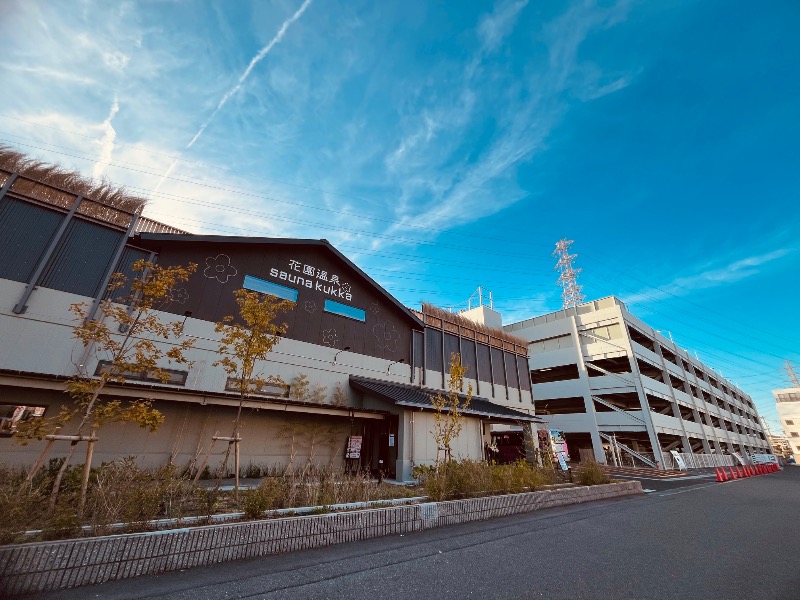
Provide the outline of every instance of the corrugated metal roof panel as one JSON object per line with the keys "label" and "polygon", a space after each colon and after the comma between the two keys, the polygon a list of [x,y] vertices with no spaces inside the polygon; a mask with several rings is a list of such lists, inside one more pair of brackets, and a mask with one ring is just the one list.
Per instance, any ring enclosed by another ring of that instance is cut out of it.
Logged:
{"label": "corrugated metal roof panel", "polygon": [[[349,379],[351,387],[358,390],[373,394],[380,399],[401,406],[410,406],[433,410],[431,395],[435,395],[439,391],[414,386],[360,377],[351,375]],[[496,404],[484,398],[473,396],[469,408],[463,410],[463,414],[501,419],[508,421],[524,421],[541,422],[541,420],[531,415]]]}
{"label": "corrugated metal roof panel", "polygon": [[169,225],[164,224],[146,217],[140,217],[137,222],[135,227],[136,233],[174,234],[189,234],[189,232],[185,231]]}

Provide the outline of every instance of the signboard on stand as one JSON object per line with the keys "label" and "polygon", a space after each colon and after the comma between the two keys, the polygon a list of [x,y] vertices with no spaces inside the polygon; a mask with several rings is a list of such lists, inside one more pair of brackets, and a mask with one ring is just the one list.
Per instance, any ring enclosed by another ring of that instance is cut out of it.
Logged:
{"label": "signboard on stand", "polygon": [[686,464],[682,456],[675,450],[671,450],[670,453],[678,467],[682,471],[687,470]]}
{"label": "signboard on stand", "polygon": [[753,462],[756,464],[778,464],[778,460],[776,456],[772,454],[766,454],[754,453],[752,456]]}
{"label": "signboard on stand", "polygon": [[361,459],[362,436],[349,436],[346,450],[345,459]]}
{"label": "signboard on stand", "polygon": [[566,462],[566,459],[569,457],[564,453],[559,451],[558,456],[558,461],[562,471],[569,471],[569,467]]}

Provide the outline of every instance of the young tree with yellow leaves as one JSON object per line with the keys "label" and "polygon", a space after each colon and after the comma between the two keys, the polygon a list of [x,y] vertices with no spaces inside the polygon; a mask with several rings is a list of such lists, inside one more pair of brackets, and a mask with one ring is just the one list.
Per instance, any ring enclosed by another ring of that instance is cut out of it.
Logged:
{"label": "young tree with yellow leaves", "polygon": [[228,376],[235,380],[235,388],[239,394],[239,404],[232,435],[228,438],[216,438],[223,441],[228,441],[228,447],[223,464],[223,469],[227,468],[231,446],[234,445],[235,490],[238,494],[239,482],[239,433],[242,423],[242,406],[253,391],[257,391],[265,385],[286,385],[280,378],[272,375],[265,377],[258,363],[265,360],[287,329],[287,325],[274,323],[279,313],[291,310],[295,303],[274,296],[242,289],[235,292],[236,299],[239,309],[239,319],[229,315],[216,325],[215,331],[222,334],[219,349],[222,358],[214,363],[214,366],[222,366]]}
{"label": "young tree with yellow leaves", "polygon": [[472,385],[468,384],[463,400],[460,393],[463,387],[463,382],[467,369],[461,362],[461,354],[453,352],[450,359],[449,370],[448,392],[444,395],[440,392],[429,397],[434,408],[434,428],[431,432],[437,444],[437,455],[436,464],[438,469],[440,453],[443,449],[445,462],[452,460],[452,443],[459,435],[463,427],[463,411],[469,407],[472,397]]}
{"label": "young tree with yellow leaves", "polygon": [[[30,420],[14,434],[23,445],[32,439],[47,439],[48,443],[29,473],[20,491],[32,482],[34,476],[41,467],[54,441],[71,441],[70,449],[56,476],[51,493],[51,507],[55,506],[62,481],[79,442],[87,442],[87,452],[84,466],[78,511],[80,517],[85,505],[93,451],[99,429],[109,422],[133,422],[154,432],[164,420],[163,414],[153,408],[150,400],[138,399],[123,405],[122,401],[104,396],[108,384],[123,385],[132,374],[147,374],[166,383],[170,376],[158,363],[188,364],[185,354],[194,344],[194,339],[183,339],[183,322],[162,323],[157,311],[170,300],[173,288],[187,280],[197,265],[164,267],[140,259],[132,266],[133,276],[130,282],[130,294],[123,304],[106,298],[100,306],[100,318],[89,318],[86,303],[73,304],[69,308],[78,322],[72,333],[82,344],[88,357],[92,352],[107,363],[95,376],[88,372],[84,365],[79,365],[77,374],[68,380],[65,387],[72,401],[53,418]],[[126,286],[127,279],[117,272],[108,288],[112,292]],[[76,423],[72,435],[61,435],[59,430],[72,423]]]}

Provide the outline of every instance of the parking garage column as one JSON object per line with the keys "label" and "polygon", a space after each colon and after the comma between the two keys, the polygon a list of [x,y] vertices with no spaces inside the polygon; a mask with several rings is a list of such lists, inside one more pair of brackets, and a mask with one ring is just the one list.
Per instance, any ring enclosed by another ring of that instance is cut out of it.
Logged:
{"label": "parking garage column", "polygon": [[591,394],[590,380],[584,359],[582,342],[577,327],[577,315],[573,314],[568,317],[575,350],[576,351],[579,376],[582,385],[583,393],[582,391],[586,413],[591,417],[590,434],[595,461],[599,463],[606,463],[607,461],[605,453],[599,433],[599,429],[597,425],[597,418],[595,406]]}

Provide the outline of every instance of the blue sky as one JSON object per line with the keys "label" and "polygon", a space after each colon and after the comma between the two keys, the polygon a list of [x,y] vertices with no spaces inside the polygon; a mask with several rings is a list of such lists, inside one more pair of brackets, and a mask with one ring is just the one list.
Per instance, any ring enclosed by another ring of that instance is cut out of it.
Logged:
{"label": "blue sky", "polygon": [[559,237],[573,238],[586,297],[621,296],[633,312],[739,384],[775,428],[776,411],[769,389],[786,386],[781,361],[800,361],[796,313],[800,284],[799,196],[800,5],[791,0],[762,4],[740,1],[525,2],[369,2],[324,0],[137,2],[9,0],[0,27],[0,141],[95,177],[106,177],[150,198],[149,216],[197,232],[329,239],[407,305],[418,306],[421,300],[460,309],[479,285],[492,291],[506,323],[561,308],[551,252]]}

